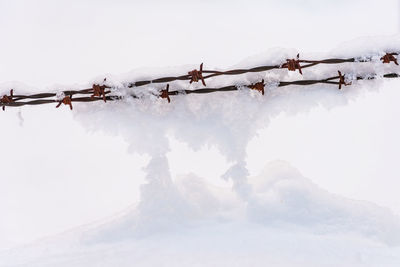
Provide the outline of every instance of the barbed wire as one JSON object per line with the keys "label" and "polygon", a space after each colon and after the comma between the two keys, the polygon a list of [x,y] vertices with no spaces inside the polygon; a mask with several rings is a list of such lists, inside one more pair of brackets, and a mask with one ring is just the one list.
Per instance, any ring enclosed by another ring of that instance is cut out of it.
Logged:
{"label": "barbed wire", "polygon": [[[326,59],[320,60],[307,60],[299,59],[299,55],[298,53],[296,59],[286,59],[286,63],[283,63],[279,65],[268,65],[260,66],[252,68],[244,69],[236,69],[224,71],[208,70],[203,70],[203,62],[200,66],[199,70],[193,70],[189,72],[185,75],[177,76],[164,77],[151,80],[147,80],[137,81],[129,84],[128,87],[137,87],[154,83],[166,83],[174,81],[185,80],[196,81],[201,80],[205,86],[204,80],[214,77],[222,75],[237,75],[249,73],[253,73],[266,71],[274,69],[284,69],[286,68],[290,71],[295,71],[297,68],[302,75],[302,69],[311,67],[315,66],[319,64],[336,64],[358,62],[371,62],[373,57],[358,58],[354,57],[345,59],[337,58]],[[379,59],[381,59],[383,63],[390,63],[392,60],[397,65],[398,65],[396,57],[394,57],[398,55],[398,52],[393,52],[387,53]],[[300,63],[308,63],[308,64],[301,66]],[[210,75],[202,76],[203,73]]]}
{"label": "barbed wire", "polygon": [[[13,89],[11,89],[9,95],[3,95],[0,99],[0,104],[3,110],[7,107],[19,107],[27,105],[39,105],[57,103],[57,108],[63,104],[69,106],[71,110],[73,109],[72,102],[78,102],[113,101],[122,99],[126,96],[114,95],[109,95],[112,93],[111,86],[97,84],[93,84],[92,88],[88,88],[79,90],[67,90],[56,93],[57,92],[42,93],[27,95],[15,95]],[[205,79],[223,75],[238,75],[246,73],[267,71],[272,69],[287,68],[289,72],[298,70],[302,75],[302,69],[321,64],[338,64],[350,62],[371,62],[373,58],[353,58],[343,59],[335,58],[320,60],[300,60],[298,54],[295,59],[287,59],[285,63],[281,65],[267,66],[262,66],[246,69],[236,69],[224,71],[203,70],[203,64],[201,64],[199,70],[196,69],[188,72],[189,74],[175,77],[165,77],[152,80],[129,83],[128,88],[136,87],[154,83],[166,83],[179,80],[188,80],[192,83],[201,81],[204,86],[206,86]],[[165,89],[160,91],[157,96],[166,99],[170,102],[170,96],[190,94],[205,94],[209,93],[237,91],[246,88],[252,89],[264,94],[266,84],[263,80],[256,83],[244,85],[232,85],[216,88],[207,87],[192,90],[182,89],[169,90],[170,85],[168,83]],[[292,85],[304,86],[318,84],[325,84],[338,85],[339,90],[344,86],[350,85],[352,81],[346,81],[345,75],[338,71],[338,75],[323,79],[288,81],[280,81],[274,82],[276,87],[282,87]],[[363,77],[359,76],[351,80],[368,80],[380,78],[398,78],[400,75],[396,73],[388,73],[381,76],[374,74]],[[379,59],[384,63],[388,64],[392,62],[398,66],[397,57],[398,53],[387,53]],[[137,98],[141,98],[133,93],[128,97]],[[203,73],[208,73],[209,75],[203,77]],[[306,65],[301,66],[301,63],[306,63]],[[102,82],[105,83],[106,79]]]}

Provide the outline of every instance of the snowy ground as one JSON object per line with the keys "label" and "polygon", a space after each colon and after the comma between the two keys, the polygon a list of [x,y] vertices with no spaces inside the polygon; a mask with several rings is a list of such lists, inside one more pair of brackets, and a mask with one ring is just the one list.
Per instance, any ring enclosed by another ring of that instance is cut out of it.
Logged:
{"label": "snowy ground", "polygon": [[277,161],[266,165],[260,175],[249,179],[251,185],[255,187],[255,192],[249,201],[245,203],[230,191],[211,186],[203,179],[194,175],[189,175],[176,181],[174,185],[159,194],[163,195],[144,202],[121,215],[102,223],[87,226],[22,247],[0,254],[3,266],[128,266],[134,264],[140,266],[219,266],[223,265],[236,266],[265,266],[266,263],[281,266],[398,266],[400,262],[400,221],[389,210],[366,202],[350,200],[330,193],[314,184],[285,162]]}
{"label": "snowy ground", "polygon": [[109,221],[84,227],[23,247],[1,254],[3,262],[2,266],[53,266],[129,266],[133,264],[141,266],[218,266],[222,265],[239,266],[265,266],[265,263],[281,266],[305,265],[310,266],[397,266],[400,262],[400,220],[387,209],[366,202],[350,200],[330,193],[314,184],[285,162],[277,161],[267,164],[259,176],[248,179],[255,190],[252,197],[246,202],[237,197],[233,192],[209,185],[205,180],[194,175],[189,175],[178,180],[163,192],[157,192],[160,196],[147,199],[138,206]]}
{"label": "snowy ground", "polygon": [[[2,142],[0,194],[0,266],[214,266],[338,266],[400,266],[400,213],[398,153],[400,147],[398,122],[400,91],[400,81],[359,82],[339,92],[334,86],[292,87],[283,89],[269,88],[264,98],[250,91],[204,96],[173,97],[170,106],[161,100],[152,100],[76,106],[72,115],[67,109],[55,110],[53,106],[9,109],[0,116]],[[8,42],[0,42],[0,91],[5,92],[12,86],[18,90],[37,91],[81,87],[106,76],[114,84],[146,75],[157,76],[191,69],[204,61],[207,67],[250,66],[278,61],[300,52],[303,57],[349,56],[379,53],[389,49],[399,50],[397,1],[292,1],[285,3],[270,1],[167,2],[151,1],[145,4],[125,1],[60,1],[56,4],[51,1],[0,1],[0,32]],[[252,82],[262,78],[302,79],[300,75],[283,71],[210,81],[210,86],[247,81]],[[398,66],[360,63],[359,72],[399,72]],[[305,78],[325,76],[337,70],[326,66],[317,70],[307,69]],[[352,65],[342,64],[341,69],[354,73]]]}

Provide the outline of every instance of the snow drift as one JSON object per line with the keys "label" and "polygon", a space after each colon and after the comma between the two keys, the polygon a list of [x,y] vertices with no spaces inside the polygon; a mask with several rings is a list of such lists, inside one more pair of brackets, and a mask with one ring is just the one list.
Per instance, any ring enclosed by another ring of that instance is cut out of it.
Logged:
{"label": "snow drift", "polygon": [[388,210],[369,203],[347,199],[331,194],[315,185],[287,163],[282,161],[268,163],[259,176],[248,178],[254,192],[246,202],[228,189],[211,186],[203,179],[194,175],[188,175],[158,190],[154,188],[152,192],[145,196],[140,204],[124,215],[114,218],[108,222],[84,227],[25,247],[12,250],[0,254],[1,266],[129,266],[133,264],[141,266],[184,266],[223,265],[242,266],[246,265],[263,266],[268,263],[278,266],[334,266],[339,263],[343,266],[393,266],[400,263],[400,220]]}

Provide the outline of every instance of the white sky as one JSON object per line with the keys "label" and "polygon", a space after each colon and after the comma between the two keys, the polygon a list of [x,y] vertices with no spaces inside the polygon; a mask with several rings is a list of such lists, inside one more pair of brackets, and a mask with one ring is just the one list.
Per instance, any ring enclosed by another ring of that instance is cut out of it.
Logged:
{"label": "white sky", "polygon": [[[57,84],[85,83],[94,77],[106,73],[124,73],[136,68],[159,67],[206,62],[208,66],[228,67],[247,57],[274,47],[293,47],[306,52],[328,51],[343,42],[357,37],[394,34],[398,32],[398,1],[243,1],[147,1],[143,4],[139,1],[14,1],[0,0],[0,85],[12,81],[23,82],[37,90],[44,90]],[[142,169],[148,157],[127,153],[125,140],[100,133],[89,133],[75,121],[68,109],[56,110],[51,107],[21,108],[24,121],[22,128],[15,109],[0,114],[2,152],[0,158],[0,249],[58,232],[111,215],[124,209],[138,201],[138,185],[144,182]],[[347,197],[372,201],[400,212],[398,152],[400,148],[398,118],[400,112],[398,82],[390,81],[385,84],[379,93],[370,94],[348,106],[335,108],[328,111],[321,108],[296,116],[278,116],[248,147],[248,168],[255,175],[267,161],[277,159],[287,160],[307,177],[324,188]],[[223,184],[219,177],[229,165],[216,149],[204,149],[198,152],[191,151],[183,144],[171,140],[170,166],[173,177],[182,173],[193,172],[217,184]],[[106,158],[112,158],[112,169],[106,167]]]}

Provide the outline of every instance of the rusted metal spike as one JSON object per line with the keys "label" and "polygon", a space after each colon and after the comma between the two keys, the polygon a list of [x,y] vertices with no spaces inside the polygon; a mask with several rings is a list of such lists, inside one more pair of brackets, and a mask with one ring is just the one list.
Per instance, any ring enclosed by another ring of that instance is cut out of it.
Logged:
{"label": "rusted metal spike", "polygon": [[68,96],[65,96],[61,101],[60,100],[57,106],[55,107],[58,108],[59,108],[61,104],[68,105],[69,105],[71,110],[73,109],[72,104],[72,95]]}
{"label": "rusted metal spike", "polygon": [[206,86],[206,84],[202,75],[203,67],[203,63],[201,63],[200,66],[199,70],[195,69],[187,73],[191,76],[190,79],[190,85],[193,82],[199,82],[197,81],[201,80],[203,85]]}
{"label": "rusted metal spike", "polygon": [[383,63],[390,63],[392,61],[397,65],[399,65],[397,61],[397,58],[393,55],[398,55],[395,53],[386,53],[382,58],[381,56],[381,61],[382,59]]}
{"label": "rusted metal spike", "polygon": [[283,64],[283,67],[287,67],[289,71],[296,71],[296,69],[298,69],[300,74],[302,74],[301,66],[299,60],[299,55],[298,53],[296,59],[287,59],[287,63]]}
{"label": "rusted metal spike", "polygon": [[[13,89],[10,90],[10,94],[9,96],[7,95],[3,95],[1,99],[0,98],[0,103],[7,104],[12,103],[10,102],[14,102],[13,97]],[[5,111],[5,105],[3,105],[2,108],[3,111]]]}
{"label": "rusted metal spike", "polygon": [[91,97],[91,98],[98,97],[102,97],[104,101],[105,102],[106,102],[106,98],[105,91],[106,86],[105,85],[93,84],[92,89],[93,89],[93,93]]}
{"label": "rusted metal spike", "polygon": [[265,83],[264,85],[264,80],[263,78],[261,82],[254,83],[256,84],[252,84],[248,87],[254,90],[256,90],[262,93],[263,96],[264,94],[264,89]]}
{"label": "rusted metal spike", "polygon": [[342,75],[342,74],[338,69],[339,79],[339,91],[342,87],[342,85],[347,86],[347,85],[351,85],[351,82],[347,83],[346,83],[344,75]]}
{"label": "rusted metal spike", "polygon": [[169,101],[167,102],[170,103],[169,90],[169,84],[167,84],[166,89],[162,90],[161,89],[161,93],[160,97],[163,98],[165,98]]}

